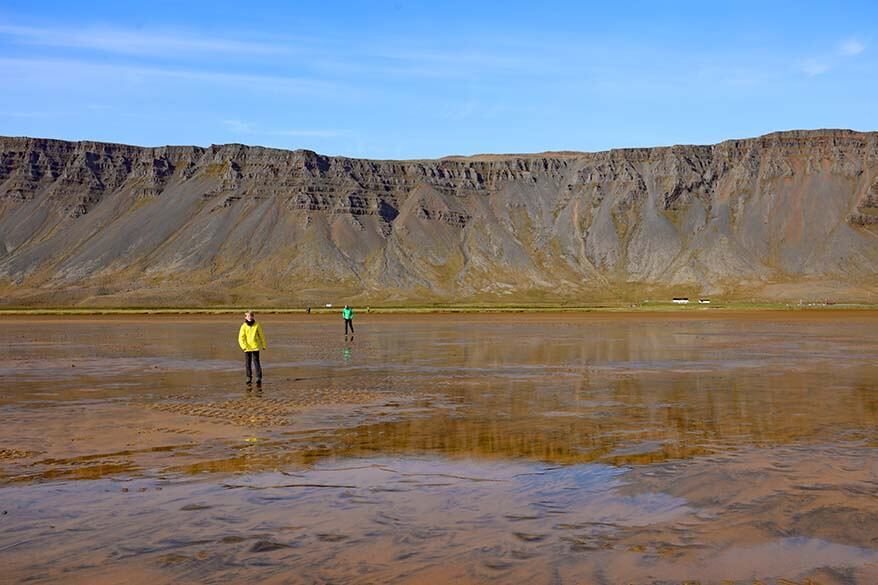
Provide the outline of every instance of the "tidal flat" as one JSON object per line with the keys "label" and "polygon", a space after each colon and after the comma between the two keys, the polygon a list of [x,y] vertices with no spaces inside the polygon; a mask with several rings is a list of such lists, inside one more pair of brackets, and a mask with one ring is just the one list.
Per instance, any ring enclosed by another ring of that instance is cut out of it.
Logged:
{"label": "tidal flat", "polygon": [[357,314],[355,338],[346,340],[340,315],[258,315],[267,336],[262,387],[246,386],[235,315],[4,316],[0,336],[0,583],[304,583],[753,584],[878,584],[878,311],[810,312]]}

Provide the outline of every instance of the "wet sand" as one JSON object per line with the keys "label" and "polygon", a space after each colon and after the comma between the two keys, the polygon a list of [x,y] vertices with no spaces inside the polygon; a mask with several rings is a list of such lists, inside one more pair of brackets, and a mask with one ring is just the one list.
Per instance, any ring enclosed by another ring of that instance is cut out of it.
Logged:
{"label": "wet sand", "polygon": [[244,386],[242,358],[234,343],[238,322],[225,317],[3,318],[0,371],[0,563],[9,582],[118,583],[259,582],[274,583],[795,583],[878,584],[878,313],[861,311],[736,313],[707,311],[679,314],[358,315],[355,340],[345,341],[340,317],[318,316],[264,316],[269,348],[263,355],[266,380],[261,390]]}

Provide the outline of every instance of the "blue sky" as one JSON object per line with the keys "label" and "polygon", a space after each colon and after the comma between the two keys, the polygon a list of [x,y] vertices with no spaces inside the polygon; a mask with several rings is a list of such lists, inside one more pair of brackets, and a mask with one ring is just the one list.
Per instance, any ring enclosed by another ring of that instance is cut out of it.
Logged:
{"label": "blue sky", "polygon": [[878,2],[555,2],[204,2],[68,2],[3,0],[0,9],[0,134],[111,141],[145,145],[239,143],[316,150],[323,153],[376,158],[423,158],[487,152],[531,152],[713,142],[785,129],[836,127],[878,130]]}

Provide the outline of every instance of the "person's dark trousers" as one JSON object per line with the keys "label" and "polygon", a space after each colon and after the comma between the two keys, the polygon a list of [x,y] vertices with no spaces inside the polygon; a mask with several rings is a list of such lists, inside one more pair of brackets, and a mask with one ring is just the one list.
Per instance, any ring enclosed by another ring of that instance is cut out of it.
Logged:
{"label": "person's dark trousers", "polygon": [[252,379],[252,371],[254,364],[255,366],[257,383],[261,383],[262,377],[262,371],[260,361],[259,351],[250,351],[245,353],[245,365],[247,382],[250,383]]}
{"label": "person's dark trousers", "polygon": [[354,333],[354,329],[352,321],[352,319],[344,319],[345,325],[345,335],[349,334],[348,333],[349,328],[352,335]]}

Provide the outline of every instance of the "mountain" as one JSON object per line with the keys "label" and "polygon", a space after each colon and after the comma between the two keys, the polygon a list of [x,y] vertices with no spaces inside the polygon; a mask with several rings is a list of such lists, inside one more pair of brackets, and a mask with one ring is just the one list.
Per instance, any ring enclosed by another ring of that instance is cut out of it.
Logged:
{"label": "mountain", "polygon": [[143,147],[16,137],[0,138],[0,291],[5,305],[170,306],[242,304],[291,306],[348,300],[360,303],[543,302],[623,301],[700,294],[731,298],[878,301],[878,134],[839,130],[789,131],[713,145],[624,149],[593,153],[566,152],[396,161],[365,160],[239,145]]}

